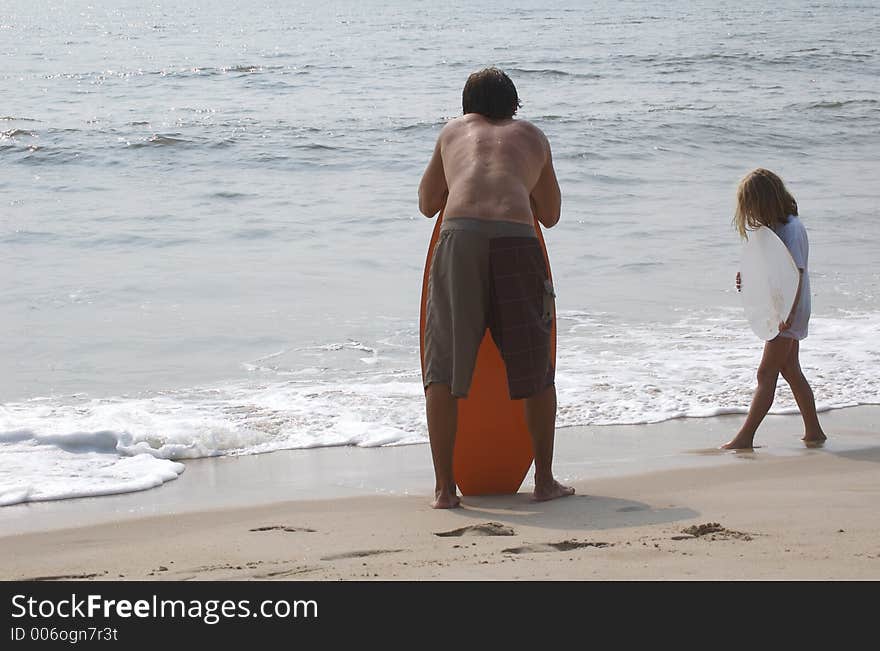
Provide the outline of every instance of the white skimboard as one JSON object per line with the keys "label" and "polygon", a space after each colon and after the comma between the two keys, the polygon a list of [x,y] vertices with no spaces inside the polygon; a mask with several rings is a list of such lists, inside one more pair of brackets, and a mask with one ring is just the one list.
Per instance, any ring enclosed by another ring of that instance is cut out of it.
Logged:
{"label": "white skimboard", "polygon": [[751,232],[746,243],[743,247],[740,271],[741,277],[741,297],[747,320],[754,333],[763,340],[768,341],[779,335],[779,324],[787,319],[795,300],[799,282],[799,271],[786,246],[769,227],[761,227],[755,231]]}

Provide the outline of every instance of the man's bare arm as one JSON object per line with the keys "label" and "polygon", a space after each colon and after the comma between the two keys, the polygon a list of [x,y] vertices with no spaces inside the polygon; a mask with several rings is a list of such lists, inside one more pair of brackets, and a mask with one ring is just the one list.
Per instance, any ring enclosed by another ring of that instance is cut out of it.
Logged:
{"label": "man's bare arm", "polygon": [[553,166],[549,143],[547,143],[547,157],[539,178],[530,195],[532,207],[539,222],[547,228],[551,228],[559,221],[561,208],[561,193]]}
{"label": "man's bare arm", "polygon": [[432,217],[442,209],[446,201],[448,190],[441,155],[441,139],[438,137],[433,154],[424,173],[419,186],[419,210],[427,217]]}

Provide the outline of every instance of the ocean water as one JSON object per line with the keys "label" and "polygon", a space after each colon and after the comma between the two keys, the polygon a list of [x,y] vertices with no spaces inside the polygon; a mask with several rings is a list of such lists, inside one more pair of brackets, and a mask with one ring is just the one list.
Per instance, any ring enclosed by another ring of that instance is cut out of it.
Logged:
{"label": "ocean water", "polygon": [[[339,445],[384,446],[427,442],[418,358],[418,299],[431,225],[417,210],[417,184],[443,123],[460,113],[460,92],[468,73],[490,64],[507,69],[524,103],[519,116],[537,123],[549,137],[563,194],[563,220],[545,234],[558,292],[559,426],[650,422],[746,411],[762,344],[747,330],[732,283],[741,246],[731,224],[736,183],[759,164],[779,172],[797,199],[810,236],[813,317],[801,358],[821,408],[880,403],[880,277],[878,269],[880,145],[880,5],[876,2],[618,2],[414,3],[395,0],[296,2],[265,0],[243,12],[237,3],[4,0],[0,10],[0,504],[143,490],[177,477],[191,458]],[[773,411],[796,411],[790,392],[782,385]]]}

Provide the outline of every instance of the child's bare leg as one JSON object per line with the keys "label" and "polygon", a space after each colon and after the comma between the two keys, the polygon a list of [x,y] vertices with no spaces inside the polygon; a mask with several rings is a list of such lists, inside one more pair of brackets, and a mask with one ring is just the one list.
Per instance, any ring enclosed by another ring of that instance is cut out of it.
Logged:
{"label": "child's bare leg", "polygon": [[804,421],[805,431],[802,440],[809,443],[823,442],[827,438],[820,425],[816,410],[813,392],[801,369],[799,362],[799,341],[794,341],[788,359],[781,369],[781,373],[789,385],[795,398]]}
{"label": "child's bare leg", "polygon": [[745,449],[753,447],[753,440],[755,432],[772,405],[774,398],[779,373],[790,353],[792,343],[791,339],[779,336],[774,339],[765,343],[762,359],[757,370],[757,387],[752,400],[746,421],[732,440],[721,447],[725,449]]}

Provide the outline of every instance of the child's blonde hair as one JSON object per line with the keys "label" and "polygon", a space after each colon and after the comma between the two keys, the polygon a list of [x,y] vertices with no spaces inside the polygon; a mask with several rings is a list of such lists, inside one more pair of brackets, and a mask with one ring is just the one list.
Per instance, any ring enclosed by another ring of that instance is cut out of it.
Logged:
{"label": "child's blonde hair", "polygon": [[797,202],[788,191],[780,177],[765,168],[757,168],[745,176],[741,181],[737,190],[737,204],[734,220],[734,224],[741,236],[747,240],[747,231],[755,230],[761,226],[773,227],[778,224],[787,223],[789,215],[798,216]]}

